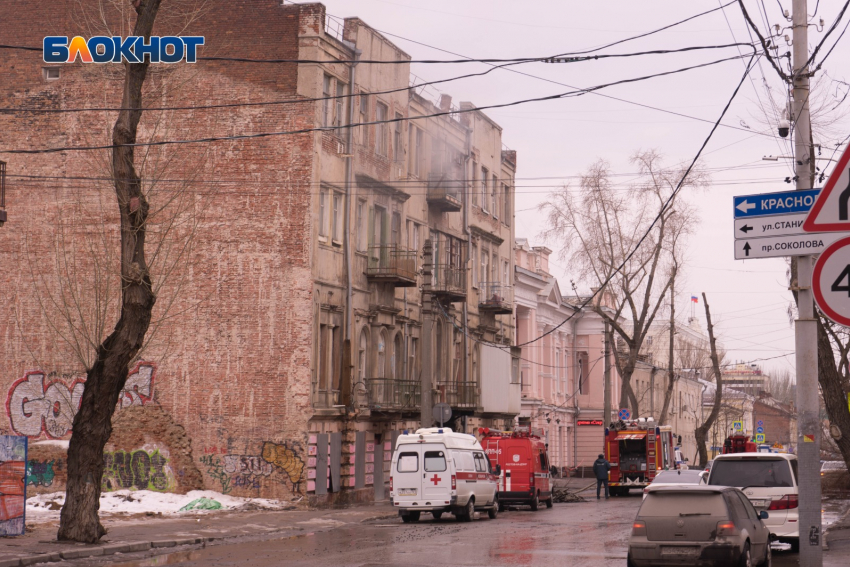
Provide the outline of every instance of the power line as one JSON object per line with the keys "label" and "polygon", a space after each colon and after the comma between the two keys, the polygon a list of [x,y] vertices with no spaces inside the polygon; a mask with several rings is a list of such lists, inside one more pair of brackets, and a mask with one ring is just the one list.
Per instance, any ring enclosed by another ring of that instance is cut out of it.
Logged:
{"label": "power line", "polygon": [[337,126],[325,126],[286,131],[236,135],[183,140],[164,140],[152,142],[139,142],[134,144],[87,146],[66,146],[33,150],[18,149],[0,150],[0,153],[17,154],[35,154],[54,153],[66,151],[84,151],[110,149],[123,146],[140,147],[189,144],[251,139],[300,134],[321,131],[336,131],[355,127],[404,122],[472,112],[496,108],[502,108],[535,102],[540,102],[580,96],[596,90],[613,86],[632,83],[659,77],[666,76],[719,64],[741,58],[741,55],[728,58],[640,77],[621,80],[589,88],[551,95],[498,104],[444,111],[420,116],[403,117]]}

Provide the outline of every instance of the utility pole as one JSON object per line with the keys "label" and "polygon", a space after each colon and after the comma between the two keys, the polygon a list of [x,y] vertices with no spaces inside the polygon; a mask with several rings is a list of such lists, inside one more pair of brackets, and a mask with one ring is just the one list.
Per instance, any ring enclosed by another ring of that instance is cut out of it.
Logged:
{"label": "utility pole", "polygon": [[420,377],[421,402],[420,427],[425,428],[431,426],[433,418],[432,399],[432,357],[433,343],[432,339],[433,317],[433,296],[431,292],[433,252],[431,239],[426,239],[423,248],[423,283],[421,316],[423,324],[423,335],[422,339],[423,347],[422,371]]}
{"label": "utility pole", "polygon": [[[797,256],[797,269],[798,317],[795,322],[798,428],[797,445],[799,484],[799,505],[800,567],[822,567],[821,523],[821,481],[819,472],[820,424],[818,418],[819,402],[817,344],[817,325],[814,312],[812,285],[813,256]],[[813,150],[811,143],[811,129],[809,109],[808,27],[807,0],[793,0],[792,24],[793,28],[793,78],[795,166],[797,191],[813,188],[812,168]]]}
{"label": "utility pole", "polygon": [[604,322],[604,384],[603,407],[603,435],[609,424],[611,419],[611,372],[610,355],[609,324],[606,318]]}

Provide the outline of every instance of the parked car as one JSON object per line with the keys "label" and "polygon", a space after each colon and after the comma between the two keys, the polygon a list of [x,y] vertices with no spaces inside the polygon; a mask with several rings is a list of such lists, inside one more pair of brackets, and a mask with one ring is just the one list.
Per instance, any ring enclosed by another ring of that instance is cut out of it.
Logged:
{"label": "parked car", "polygon": [[767,567],[771,565],[770,531],[763,522],[769,517],[768,511],[757,512],[739,489],[729,487],[699,485],[662,486],[650,491],[641,506],[634,521],[629,542],[627,567],[647,567],[657,565],[706,565],[720,567],[736,565],[761,565]]}
{"label": "parked car", "polygon": [[697,470],[674,470],[670,471],[663,471],[657,474],[651,484],[643,489],[643,496],[645,500],[647,493],[662,486],[695,485],[703,484],[706,475],[705,471]]}
{"label": "parked car", "polygon": [[710,472],[714,462],[713,458],[712,460],[707,461],[704,471],[705,469],[705,472]]}
{"label": "parked car", "polygon": [[422,428],[413,433],[406,432],[398,437],[391,463],[390,482],[390,496],[392,505],[399,510],[399,515],[405,523],[418,521],[422,512],[432,513],[433,518],[439,520],[443,514],[449,512],[462,521],[472,521],[475,510],[486,510],[491,520],[497,517],[499,503],[497,492],[499,469],[493,470],[478,440],[472,435],[454,432],[448,428]]}
{"label": "parked car", "polygon": [[799,551],[798,490],[797,459],[796,455],[776,453],[735,453],[717,456],[708,477],[708,484],[714,486],[734,486],[742,489],[757,511],[769,511],[771,517],[765,523],[775,538],[782,542],[789,543],[794,551]]}
{"label": "parked car", "polygon": [[844,461],[824,461],[821,466],[820,472],[821,476],[825,476],[833,474],[839,474],[848,470],[846,465]]}
{"label": "parked car", "polygon": [[676,467],[680,469],[687,470],[689,467],[687,463],[689,462],[688,458],[684,456],[680,448],[674,448],[674,458],[676,465]]}

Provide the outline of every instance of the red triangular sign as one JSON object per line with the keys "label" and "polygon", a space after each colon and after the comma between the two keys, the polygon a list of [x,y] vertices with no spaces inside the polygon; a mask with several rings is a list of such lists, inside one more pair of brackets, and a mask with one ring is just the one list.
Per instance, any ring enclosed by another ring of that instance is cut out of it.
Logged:
{"label": "red triangular sign", "polygon": [[848,144],[826,184],[818,196],[803,225],[803,230],[807,232],[839,232],[850,231],[850,164],[850,144]]}

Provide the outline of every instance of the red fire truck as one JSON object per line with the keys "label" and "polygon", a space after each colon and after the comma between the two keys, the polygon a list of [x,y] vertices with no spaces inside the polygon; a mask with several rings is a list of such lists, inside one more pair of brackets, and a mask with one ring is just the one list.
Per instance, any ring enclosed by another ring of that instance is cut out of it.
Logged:
{"label": "red fire truck", "polygon": [[481,444],[489,458],[494,471],[497,465],[501,467],[499,483],[499,502],[501,507],[512,504],[530,505],[532,510],[538,510],[540,502],[545,502],[546,508],[551,508],[553,504],[550,480],[549,462],[546,444],[537,432],[530,431],[526,428],[519,428],[515,431],[500,431],[483,428],[479,431],[482,436]]}
{"label": "red fire truck", "polygon": [[652,418],[640,419],[617,423],[613,428],[606,428],[604,448],[605,457],[610,462],[609,483],[611,495],[626,495],[631,488],[642,489],[650,484],[658,471],[677,468],[674,455],[674,439],[671,426],[657,426]]}
{"label": "red fire truck", "polygon": [[757,444],[753,442],[749,436],[745,434],[733,434],[726,438],[721,454],[758,452],[758,448]]}

